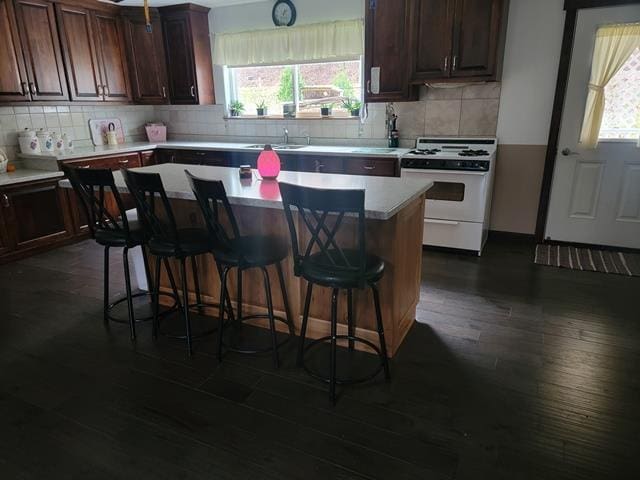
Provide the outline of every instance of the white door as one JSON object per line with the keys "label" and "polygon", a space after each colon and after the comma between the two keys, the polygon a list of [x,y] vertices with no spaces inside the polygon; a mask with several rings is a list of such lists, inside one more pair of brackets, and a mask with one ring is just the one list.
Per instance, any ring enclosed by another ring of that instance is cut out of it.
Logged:
{"label": "white door", "polygon": [[579,11],[572,61],[562,120],[556,163],[553,179],[545,237],[552,240],[599,245],[640,248],[640,146],[637,140],[601,141],[596,149],[582,149],[578,143],[586,102],[596,30],[599,26],[615,23],[630,23],[640,21],[640,5],[629,6],[584,9]]}

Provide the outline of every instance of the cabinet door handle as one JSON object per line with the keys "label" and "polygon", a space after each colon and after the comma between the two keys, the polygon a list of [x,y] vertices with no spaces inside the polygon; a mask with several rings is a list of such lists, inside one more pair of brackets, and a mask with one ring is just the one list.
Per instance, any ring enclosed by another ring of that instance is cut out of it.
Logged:
{"label": "cabinet door handle", "polygon": [[85,169],[89,169],[90,167],[90,165],[81,165],[83,166],[79,166],[78,168]]}
{"label": "cabinet door handle", "polygon": [[9,208],[10,206],[10,202],[9,197],[5,194],[3,194],[2,197],[2,206],[5,208]]}
{"label": "cabinet door handle", "polygon": [[371,91],[371,80],[367,80],[366,90],[370,95]]}
{"label": "cabinet door handle", "polygon": [[449,56],[445,56],[444,61],[444,72],[447,72],[448,70],[449,60]]}
{"label": "cabinet door handle", "polygon": [[166,89],[166,87],[164,86],[162,86],[162,96],[163,98],[167,98]]}
{"label": "cabinet door handle", "polygon": [[453,56],[452,66],[452,70],[454,71],[458,70],[457,69],[458,56],[456,55]]}
{"label": "cabinet door handle", "polygon": [[376,169],[375,165],[365,165],[363,166],[364,170],[366,170],[371,171]]}
{"label": "cabinet door handle", "polygon": [[129,162],[129,160],[121,160],[117,162],[121,165],[127,165]]}
{"label": "cabinet door handle", "polygon": [[206,152],[198,151],[194,153],[197,155],[200,156],[205,156],[206,154]]}
{"label": "cabinet door handle", "polygon": [[190,91],[191,97],[195,98],[196,96],[195,90],[195,86],[193,84],[190,88]]}
{"label": "cabinet door handle", "polygon": [[32,82],[30,82],[29,85],[29,90],[32,95],[36,95],[37,93],[37,91],[34,83]]}
{"label": "cabinet door handle", "polygon": [[29,93],[28,85],[27,82],[22,82],[21,84],[22,94],[23,96],[27,96]]}

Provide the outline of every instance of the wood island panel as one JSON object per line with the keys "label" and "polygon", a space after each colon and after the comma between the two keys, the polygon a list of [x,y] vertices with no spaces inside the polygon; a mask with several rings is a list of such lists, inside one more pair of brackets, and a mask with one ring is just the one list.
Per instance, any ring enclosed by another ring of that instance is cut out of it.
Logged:
{"label": "wood island panel", "polygon": [[[420,196],[388,220],[366,219],[366,234],[367,250],[383,258],[386,264],[385,275],[379,283],[382,311],[388,355],[393,357],[413,324],[420,293],[422,234],[424,211],[424,196]],[[232,206],[242,234],[274,235],[290,245],[289,233],[283,210],[262,207]],[[328,335],[330,330],[330,303],[331,289],[315,285],[313,292],[307,338],[317,338]],[[354,312],[357,335],[378,344],[372,293],[370,289],[354,291]],[[266,313],[266,302],[261,274],[258,269],[243,272],[243,314]],[[282,263],[290,306],[297,334],[300,328],[306,285],[305,281],[293,275],[292,257],[290,256]],[[202,294],[206,302],[219,302],[220,280],[212,255],[198,257],[197,262]],[[171,199],[172,205],[180,226],[204,226],[197,203],[191,200]],[[284,317],[284,306],[275,267],[269,269],[275,314]],[[355,219],[345,218],[338,237],[345,246],[355,243]],[[338,334],[346,333],[346,291],[341,291],[338,308],[339,323]],[[236,290],[236,268],[230,274],[228,287],[235,308]],[[161,278],[161,289],[166,292],[170,289],[168,279],[163,271]],[[179,273],[177,261],[172,266],[175,276]],[[255,324],[266,327],[266,321],[256,320]],[[193,280],[189,269],[189,286],[193,289]],[[279,329],[286,332],[286,326],[278,324]],[[195,300],[195,293],[191,290],[190,294]],[[217,310],[208,312],[217,316]],[[356,343],[356,347],[367,349]]]}

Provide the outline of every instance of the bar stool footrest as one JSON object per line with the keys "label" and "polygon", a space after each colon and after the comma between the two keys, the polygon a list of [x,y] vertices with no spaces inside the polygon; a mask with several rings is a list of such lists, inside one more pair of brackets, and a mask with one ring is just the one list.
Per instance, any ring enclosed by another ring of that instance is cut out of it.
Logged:
{"label": "bar stool footrest", "polygon": [[[337,335],[336,340],[349,340],[367,345],[376,352],[380,361],[380,365],[372,372],[364,376],[355,378],[336,378],[336,385],[352,385],[366,382],[375,378],[378,374],[384,370],[384,361],[380,347],[369,341],[359,337],[347,335]],[[310,369],[304,362],[304,354],[321,344],[331,340],[332,336],[326,336],[314,340],[308,343],[303,350],[302,368],[312,377],[318,380],[328,384],[330,383],[330,378]]]}
{"label": "bar stool footrest", "polygon": [[[186,340],[187,338],[186,334],[184,335],[176,335],[164,332],[162,332],[161,328],[161,322],[165,318],[159,317],[158,322],[158,333],[169,339]],[[202,302],[204,303],[194,303],[187,305],[190,310],[196,309],[205,308],[219,309],[219,304],[209,303]],[[205,330],[191,335],[191,339],[194,340],[200,339],[211,335],[217,332],[219,328],[215,327],[215,328]]]}
{"label": "bar stool footrest", "polygon": [[[127,295],[113,302],[107,308],[107,319],[116,323],[129,324],[129,318],[124,319],[116,317],[111,314],[111,310],[122,303],[127,301]],[[160,318],[177,310],[178,306],[178,299],[175,294],[167,292],[161,292],[160,296],[170,297],[174,299],[174,303],[169,309],[162,311],[159,315]],[[145,296],[149,296],[152,303],[153,301],[153,292],[139,292],[132,295],[132,299]],[[148,316],[135,319],[135,323],[147,322],[153,320],[153,312]]]}
{"label": "bar stool footrest", "polygon": [[[271,346],[261,349],[243,348],[238,346],[230,345],[224,341],[224,336],[223,339],[222,344],[226,350],[231,352],[243,354],[259,354],[271,352],[273,350]],[[257,314],[255,315],[245,316],[240,320],[236,319],[232,321],[230,320],[226,321],[223,327],[223,331],[230,327],[241,327],[243,321],[255,319],[269,319],[269,314]],[[278,349],[290,341],[292,335],[288,335],[285,339],[279,342],[276,346]],[[278,321],[288,326],[290,325],[287,320],[282,317],[274,315],[274,321]]]}

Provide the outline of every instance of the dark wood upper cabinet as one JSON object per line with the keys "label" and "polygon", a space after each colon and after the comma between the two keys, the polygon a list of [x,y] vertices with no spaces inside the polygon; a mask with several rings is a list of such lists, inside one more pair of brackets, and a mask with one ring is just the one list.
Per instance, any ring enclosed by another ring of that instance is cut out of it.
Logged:
{"label": "dark wood upper cabinet", "polygon": [[70,86],[72,100],[99,101],[126,101],[131,100],[123,36],[116,12],[90,10],[73,4],[56,3],[57,16],[66,68]]}
{"label": "dark wood upper cabinet", "polygon": [[126,50],[129,68],[133,99],[135,103],[148,104],[163,104],[168,103],[169,99],[168,83],[162,26],[159,15],[156,11],[152,13],[151,24],[153,29],[149,33],[146,29],[146,23],[142,9],[136,8],[123,9],[123,20]]}
{"label": "dark wood upper cabinet", "polygon": [[131,99],[124,39],[119,18],[115,15],[95,11],[93,15],[96,33],[96,44],[102,80],[104,101],[127,101]]}
{"label": "dark wood upper cabinet", "polygon": [[163,7],[159,9],[162,19],[168,74],[171,103],[178,104],[215,104],[214,91],[212,57],[209,31],[208,16],[209,9],[204,7],[191,4],[184,4],[168,7]]}
{"label": "dark wood upper cabinet", "polygon": [[411,8],[411,34],[413,41],[411,48],[412,54],[412,80],[427,80],[448,76],[451,63],[451,51],[453,40],[453,22],[456,0],[413,0]]}
{"label": "dark wood upper cabinet", "polygon": [[411,45],[410,49],[412,53],[411,82],[420,83],[431,81],[494,81],[501,75],[501,61],[504,49],[504,40],[506,29],[506,10],[508,6],[508,0],[411,0]]}
{"label": "dark wood upper cabinet", "polygon": [[72,100],[98,101],[102,100],[103,94],[100,72],[94,39],[95,39],[90,10],[79,7],[57,3],[56,7],[65,62],[70,88]]}
{"label": "dark wood upper cabinet", "polygon": [[503,0],[456,0],[456,7],[453,42],[453,52],[451,70],[451,76],[458,77],[495,76],[496,72],[496,59],[501,30],[501,21],[503,9]]}
{"label": "dark wood upper cabinet", "polygon": [[0,101],[7,102],[11,102],[30,101],[30,96],[28,90],[28,83],[22,50],[18,33],[12,2],[11,0],[0,0]]}
{"label": "dark wood upper cabinet", "polygon": [[405,101],[414,98],[414,92],[410,85],[409,79],[410,39],[410,29],[406,27],[410,24],[410,0],[366,0],[365,27],[365,101],[371,102]]}
{"label": "dark wood upper cabinet", "polygon": [[14,0],[16,19],[24,61],[29,93],[32,100],[43,101],[63,101],[69,99],[67,86],[60,48],[60,43],[56,26],[54,8],[52,3],[39,0]]}

